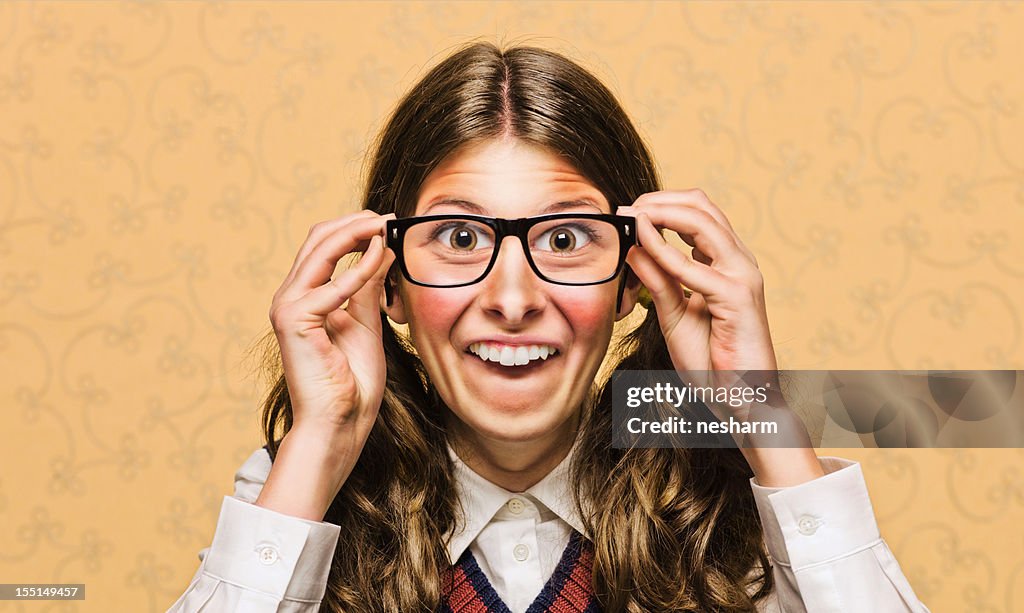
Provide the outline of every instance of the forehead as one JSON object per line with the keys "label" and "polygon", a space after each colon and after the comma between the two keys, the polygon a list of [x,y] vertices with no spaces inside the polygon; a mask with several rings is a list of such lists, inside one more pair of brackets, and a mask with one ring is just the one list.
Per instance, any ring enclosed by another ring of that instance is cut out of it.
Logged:
{"label": "forehead", "polygon": [[556,202],[580,200],[582,207],[610,213],[610,208],[603,194],[568,161],[550,150],[514,139],[499,139],[470,144],[461,148],[444,160],[426,178],[420,190],[415,214],[440,213],[442,208],[459,208],[444,202],[461,201],[476,204],[490,215],[503,217],[528,216]]}

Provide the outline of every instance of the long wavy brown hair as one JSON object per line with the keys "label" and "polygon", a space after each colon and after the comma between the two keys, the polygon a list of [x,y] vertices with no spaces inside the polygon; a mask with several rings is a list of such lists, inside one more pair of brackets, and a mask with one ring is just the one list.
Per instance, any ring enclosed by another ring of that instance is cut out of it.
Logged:
{"label": "long wavy brown hair", "polygon": [[[605,611],[750,611],[774,589],[759,518],[748,481],[753,474],[738,449],[615,449],[611,447],[611,396],[607,378],[597,381],[581,410],[577,447],[570,473],[571,487],[594,548],[593,589]],[[660,189],[656,168],[643,141],[612,93],[593,75],[561,54],[530,46],[501,49],[487,42],[465,46],[439,63],[404,96],[384,126],[369,160],[363,207],[382,214],[412,215],[419,189],[428,173],[450,154],[469,142],[512,136],[564,156],[616,206],[632,203],[639,195]],[[442,573],[450,566],[443,537],[460,517],[446,441],[445,406],[409,340],[381,313],[387,365],[386,389],[377,419],[358,462],[323,519],[341,526],[341,541],[335,552],[322,609],[330,612],[434,611],[440,603]],[[616,370],[669,370],[673,369],[653,305],[635,328],[623,333],[613,350]],[[280,439],[292,426],[292,411],[279,354],[271,332],[266,366],[275,383],[263,406],[262,423],[269,453],[275,459]]]}

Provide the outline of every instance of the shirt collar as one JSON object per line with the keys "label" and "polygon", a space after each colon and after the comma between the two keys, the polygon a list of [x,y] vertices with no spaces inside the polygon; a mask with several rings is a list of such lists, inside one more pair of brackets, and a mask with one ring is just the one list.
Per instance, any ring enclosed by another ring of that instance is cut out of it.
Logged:
{"label": "shirt collar", "polygon": [[[454,466],[454,477],[458,499],[463,510],[462,521],[456,527],[453,535],[448,542],[448,554],[453,565],[507,501],[517,495],[483,478],[462,461],[449,444],[448,451]],[[529,494],[577,531],[586,536],[581,518],[575,506],[568,478],[568,473],[575,450],[575,443],[565,458],[539,482],[522,493]]]}

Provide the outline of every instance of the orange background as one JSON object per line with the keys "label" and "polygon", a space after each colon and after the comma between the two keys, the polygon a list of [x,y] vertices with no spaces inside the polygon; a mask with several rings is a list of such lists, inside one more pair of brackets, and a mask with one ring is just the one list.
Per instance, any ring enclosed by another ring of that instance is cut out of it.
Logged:
{"label": "orange background", "polygon": [[[1024,300],[1024,5],[1017,3],[521,3],[501,4],[169,2],[3,2],[0,8],[0,393],[7,430],[0,488],[0,582],[75,582],[88,584],[85,603],[0,603],[0,611],[164,611],[184,590],[213,534],[222,495],[231,493],[233,471],[261,443],[257,419],[262,390],[244,350],[269,328],[268,307],[310,225],[357,208],[361,162],[369,140],[402,92],[455,45],[477,36],[496,41],[523,40],[565,52],[593,70],[615,91],[653,148],[669,188],[701,187],[721,206],[761,264],[780,365],[789,369],[1023,369],[1020,310]],[[1024,450],[827,450],[862,461],[882,531],[921,599],[937,613],[1023,611],[1024,602]]]}

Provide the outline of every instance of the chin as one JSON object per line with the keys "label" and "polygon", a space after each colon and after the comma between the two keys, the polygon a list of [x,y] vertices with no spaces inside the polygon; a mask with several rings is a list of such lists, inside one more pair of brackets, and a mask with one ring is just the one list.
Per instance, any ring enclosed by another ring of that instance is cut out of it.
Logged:
{"label": "chin", "polygon": [[535,410],[525,410],[520,407],[492,407],[485,404],[476,404],[472,415],[456,415],[464,426],[484,438],[505,443],[529,442],[543,438],[559,428],[569,416],[562,419],[548,412]]}

